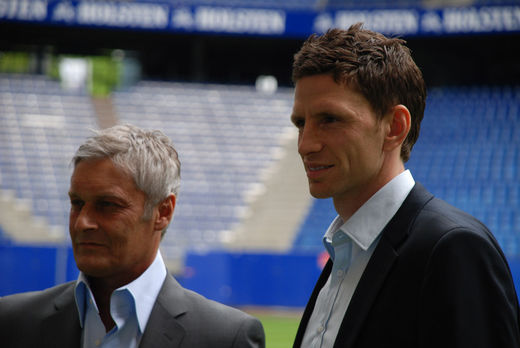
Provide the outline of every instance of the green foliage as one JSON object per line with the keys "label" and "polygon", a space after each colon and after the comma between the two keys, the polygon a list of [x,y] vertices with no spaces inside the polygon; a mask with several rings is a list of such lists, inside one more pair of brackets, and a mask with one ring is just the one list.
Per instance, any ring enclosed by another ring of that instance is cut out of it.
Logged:
{"label": "green foliage", "polygon": [[48,68],[46,72],[47,76],[48,76],[55,80],[59,80],[60,79],[59,66],[59,57],[58,57],[54,55],[50,57]]}
{"label": "green foliage", "polygon": [[[110,56],[93,56],[91,57],[83,57],[89,60],[91,75],[89,78],[90,86],[89,84],[90,91],[93,96],[102,97],[108,96],[118,85],[120,76],[121,64],[120,60],[115,59]],[[30,69],[31,57],[29,53],[21,52],[0,52],[0,73],[29,73]],[[59,62],[62,57],[53,55],[50,59],[46,74],[53,79],[59,79]]]}
{"label": "green foliage", "polygon": [[0,52],[0,73],[25,73],[29,72],[30,62],[30,54],[23,52]]}
{"label": "green foliage", "polygon": [[91,93],[93,96],[102,97],[107,96],[118,86],[120,65],[118,62],[107,56],[96,56],[94,57],[90,57],[91,69],[92,73],[91,80]]}

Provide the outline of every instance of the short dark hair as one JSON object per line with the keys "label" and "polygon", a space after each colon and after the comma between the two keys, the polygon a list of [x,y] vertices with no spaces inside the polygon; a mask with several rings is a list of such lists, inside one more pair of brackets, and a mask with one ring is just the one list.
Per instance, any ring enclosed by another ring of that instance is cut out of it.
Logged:
{"label": "short dark hair", "polygon": [[336,82],[345,84],[361,93],[368,101],[380,119],[395,105],[402,104],[408,108],[411,114],[411,127],[408,135],[404,141],[401,152],[401,157],[405,163],[409,159],[411,150],[419,135],[420,125],[424,114],[426,95],[426,86],[421,72],[411,57],[411,53],[404,40],[397,38],[389,38],[379,33],[364,29],[362,23],[356,23],[346,30],[336,29],[331,29],[321,36],[314,34],[307,39],[301,48],[294,56],[292,79],[295,84],[302,77],[321,74],[331,74]]}

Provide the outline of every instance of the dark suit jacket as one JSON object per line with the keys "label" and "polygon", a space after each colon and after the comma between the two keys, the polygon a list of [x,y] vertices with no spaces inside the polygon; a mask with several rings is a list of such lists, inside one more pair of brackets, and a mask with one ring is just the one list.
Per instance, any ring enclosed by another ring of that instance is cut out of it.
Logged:
{"label": "dark suit jacket", "polygon": [[[238,310],[207,299],[198,294],[181,287],[173,277],[168,276],[165,281],[158,296],[139,346],[144,348],[187,347],[264,347],[264,333],[261,323],[256,319]],[[42,291],[20,294],[0,298],[0,346],[9,348],[18,347],[22,348],[35,347],[80,347],[81,332],[78,313],[74,298],[74,281]]]}
{"label": "dark suit jacket", "polygon": [[[477,348],[520,347],[520,311],[511,274],[505,258],[495,239],[484,225],[469,215],[436,198],[417,183],[396,214],[384,229],[379,242],[358,284],[339,330],[334,347],[370,347],[427,348],[466,347]],[[326,283],[333,263],[329,260],[320,277],[305,310],[293,347],[300,347],[303,336],[320,290]]]}

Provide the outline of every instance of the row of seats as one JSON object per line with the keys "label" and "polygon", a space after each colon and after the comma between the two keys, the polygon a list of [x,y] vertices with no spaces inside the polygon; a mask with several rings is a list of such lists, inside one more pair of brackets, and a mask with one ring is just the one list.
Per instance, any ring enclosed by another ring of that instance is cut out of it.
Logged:
{"label": "row of seats", "polygon": [[[113,102],[121,122],[162,130],[173,139],[182,163],[182,182],[175,219],[162,246],[174,256],[189,247],[203,250],[219,248],[225,235],[239,223],[247,210],[249,194],[257,190],[270,166],[280,157],[282,145],[291,129],[289,118],[292,105],[292,89],[281,88],[274,94],[259,93],[253,87],[142,81],[134,87],[113,94]],[[520,86],[437,88],[430,91],[420,138],[407,165],[417,180],[424,184],[437,196],[469,212],[488,224],[508,254],[520,254],[519,210],[520,190],[520,153],[519,134]],[[0,160],[0,189],[13,192],[17,197],[31,205],[35,215],[45,217],[51,225],[60,226],[66,235],[68,203],[67,192],[71,170],[69,161],[78,145],[90,134],[89,129],[96,128],[96,116],[90,99],[86,93],[63,91],[59,83],[48,78],[4,75],[0,77]],[[335,215],[331,200],[315,200],[295,239],[294,250],[316,252],[321,250],[321,237]]]}
{"label": "row of seats", "polygon": [[[252,87],[143,81],[134,87],[114,93],[112,99],[120,123],[132,123],[147,129],[160,129],[172,138],[180,156],[182,172],[181,189],[173,223],[162,243],[166,258],[174,259],[189,247],[204,250],[220,248],[224,234],[238,224],[246,211],[248,194],[260,184],[265,173],[278,157],[287,132],[292,128],[289,118],[292,101],[292,89],[282,89],[272,95],[261,94]],[[64,92],[57,81],[35,75],[33,83],[29,76],[0,76],[0,108],[7,111],[0,114],[0,189],[13,192],[17,198],[30,204],[34,215],[44,217],[51,225],[58,226],[66,236],[69,203],[67,194],[71,169],[69,162],[78,145],[90,134],[89,128],[97,128],[96,116],[89,96],[84,92]]]}
{"label": "row of seats", "polygon": [[263,172],[276,160],[286,133],[292,128],[289,117],[292,106],[292,89],[282,89],[271,95],[259,93],[251,86],[227,86],[221,85],[142,81],[133,87],[113,94],[114,103],[121,122],[129,122],[142,127],[162,129],[173,141],[178,151],[182,170],[181,186],[175,221],[171,226],[162,243],[165,252],[178,252],[181,248],[203,250],[220,248],[225,235],[241,221],[248,205],[247,194],[263,181]]}
{"label": "row of seats", "polygon": [[90,134],[89,129],[96,128],[96,117],[90,98],[84,90],[63,90],[59,82],[40,75],[13,75],[5,74],[0,76],[0,136],[0,190],[13,193],[16,198],[30,207],[35,216],[44,218],[51,226],[59,228],[66,236],[69,204],[67,195],[71,171],[70,160],[79,144]]}

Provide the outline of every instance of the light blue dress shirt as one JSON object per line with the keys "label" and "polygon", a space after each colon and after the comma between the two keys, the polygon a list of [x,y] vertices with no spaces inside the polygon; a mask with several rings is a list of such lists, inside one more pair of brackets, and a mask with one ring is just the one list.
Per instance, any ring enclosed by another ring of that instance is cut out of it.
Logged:
{"label": "light blue dress shirt", "polygon": [[358,283],[379,240],[381,232],[398,210],[415,184],[414,180],[410,172],[407,170],[394,178],[377,192],[344,223],[338,215],[328,229],[324,237],[324,245],[334,263],[332,271],[326,283],[319,294],[302,342],[302,347],[322,348],[333,347],[338,331]]}
{"label": "light blue dress shirt", "polygon": [[81,348],[95,348],[99,347],[108,348],[114,347],[136,348],[139,344],[159,292],[167,275],[166,268],[160,252],[158,251],[155,259],[145,272],[131,283],[117,289],[112,293],[110,301],[110,312],[116,326],[107,333],[99,315],[97,306],[85,275],[80,273],[75,289],[75,297],[82,329]]}

